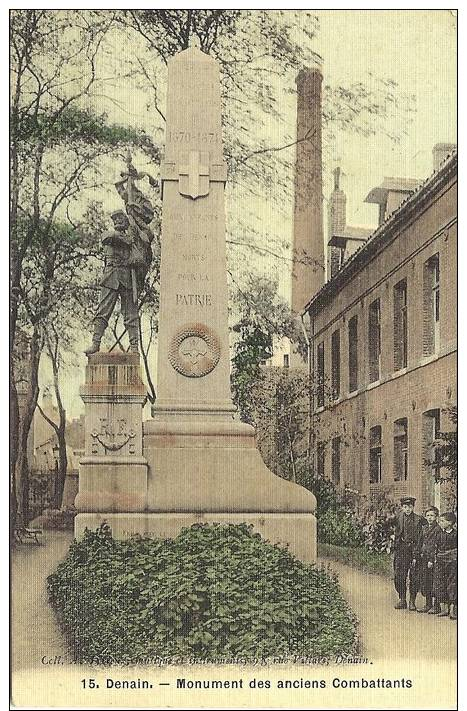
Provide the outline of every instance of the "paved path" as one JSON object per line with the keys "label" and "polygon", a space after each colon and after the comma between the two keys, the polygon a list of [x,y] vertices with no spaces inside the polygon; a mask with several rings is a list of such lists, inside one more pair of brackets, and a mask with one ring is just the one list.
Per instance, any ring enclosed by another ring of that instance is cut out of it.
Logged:
{"label": "paved path", "polygon": [[[418,613],[394,610],[395,595],[391,580],[354,569],[341,563],[324,559],[325,563],[338,573],[343,592],[360,621],[360,635],[362,642],[361,656],[365,656],[372,660],[394,658],[412,658],[432,660],[455,659],[457,624],[449,619]],[[44,545],[38,546],[31,544],[15,546],[12,557],[12,614],[13,670],[42,666],[43,655],[50,658],[67,652],[51,608],[47,601],[46,579],[65,555],[72,540],[72,532],[44,532]]]}
{"label": "paved path", "polygon": [[[320,559],[338,574],[340,585],[345,596],[360,621],[360,636],[362,643],[361,654],[371,660],[395,658],[407,658],[433,660],[452,660],[456,658],[456,645],[457,623],[449,619],[405,610],[395,610],[393,606],[398,599],[391,579],[374,574],[366,573],[336,561],[325,559]],[[417,600],[417,606],[422,607],[425,599],[419,596]]]}
{"label": "paved path", "polygon": [[12,667],[14,671],[41,666],[44,655],[50,658],[67,652],[62,635],[58,627],[52,610],[47,600],[46,581],[47,576],[56,569],[58,564],[65,556],[73,537],[72,532],[43,531],[43,545],[39,546],[32,543],[16,545],[12,554],[12,600],[11,604],[12,618],[11,628],[12,642]]}

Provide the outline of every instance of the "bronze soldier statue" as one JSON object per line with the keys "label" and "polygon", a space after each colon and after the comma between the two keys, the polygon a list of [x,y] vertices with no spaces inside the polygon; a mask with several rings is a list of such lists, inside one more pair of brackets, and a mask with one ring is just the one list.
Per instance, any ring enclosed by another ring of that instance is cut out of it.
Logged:
{"label": "bronze soldier statue", "polygon": [[104,234],[102,241],[105,252],[105,264],[101,287],[100,298],[96,314],[93,320],[94,328],[91,346],[85,351],[87,356],[99,351],[102,338],[119,297],[121,311],[126,329],[128,333],[131,352],[139,352],[139,326],[138,299],[152,260],[151,243],[155,237],[149,226],[154,216],[154,209],[151,203],[135,185],[133,181],[148,177],[152,186],[158,184],[146,173],[138,173],[131,163],[131,155],[127,157],[127,171],[121,174],[122,179],[115,184],[118,193],[125,203],[125,211],[118,210],[110,214],[115,228]]}

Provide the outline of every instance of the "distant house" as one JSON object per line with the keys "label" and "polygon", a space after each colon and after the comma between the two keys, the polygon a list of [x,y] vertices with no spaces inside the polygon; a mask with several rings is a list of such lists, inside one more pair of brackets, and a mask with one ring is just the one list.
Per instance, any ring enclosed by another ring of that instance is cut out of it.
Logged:
{"label": "distant house", "polygon": [[[58,440],[54,429],[43,416],[37,407],[34,416],[32,429],[32,455],[30,459],[31,471],[53,478],[58,462]],[[62,508],[72,507],[78,488],[78,466],[80,457],[84,455],[84,414],[79,417],[67,422],[65,432],[67,455],[67,475],[63,495]],[[53,421],[58,423],[58,409],[53,403],[51,394],[46,391],[42,398],[41,409]],[[50,492],[54,491],[52,479],[49,483]]]}

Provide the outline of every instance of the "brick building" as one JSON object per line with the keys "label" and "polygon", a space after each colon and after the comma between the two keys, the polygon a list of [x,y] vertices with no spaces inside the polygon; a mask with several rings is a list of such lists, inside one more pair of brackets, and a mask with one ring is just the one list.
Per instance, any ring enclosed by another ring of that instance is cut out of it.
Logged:
{"label": "brick building", "polygon": [[439,502],[441,492],[432,475],[433,442],[439,431],[451,429],[445,409],[455,404],[457,355],[456,336],[457,155],[455,151],[440,166],[440,161],[452,146],[438,146],[434,149],[435,171],[425,182],[388,178],[368,195],[367,201],[379,204],[379,225],[369,238],[363,229],[356,231],[345,224],[345,200],[335,175],[336,208],[339,227],[330,234],[329,246],[340,253],[332,278],[315,293],[304,309],[309,318],[310,366],[320,384],[314,399],[312,417],[317,472],[342,486],[346,483],[366,494],[383,489],[398,497],[405,494],[417,496],[419,506]]}

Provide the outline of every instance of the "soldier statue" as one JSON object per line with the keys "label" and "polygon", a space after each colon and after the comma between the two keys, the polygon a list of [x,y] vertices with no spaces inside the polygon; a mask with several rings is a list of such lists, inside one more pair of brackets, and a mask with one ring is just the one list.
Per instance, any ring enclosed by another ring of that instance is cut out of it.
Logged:
{"label": "soldier statue", "polygon": [[126,171],[120,174],[122,179],[115,184],[118,193],[124,202],[125,210],[117,210],[111,214],[114,229],[104,234],[102,241],[105,253],[105,264],[98,307],[93,322],[94,326],[91,346],[85,352],[87,356],[99,351],[102,338],[119,297],[120,297],[120,308],[128,335],[131,352],[139,352],[139,325],[138,300],[152,260],[151,244],[155,236],[149,226],[154,216],[154,209],[151,203],[133,183],[147,176],[153,188],[158,183],[146,173],[138,173],[132,164],[130,154],[128,154]]}

